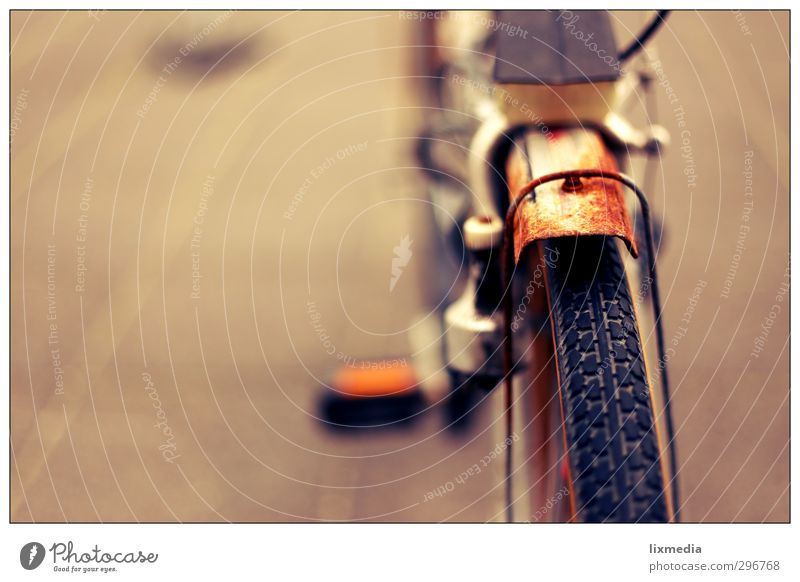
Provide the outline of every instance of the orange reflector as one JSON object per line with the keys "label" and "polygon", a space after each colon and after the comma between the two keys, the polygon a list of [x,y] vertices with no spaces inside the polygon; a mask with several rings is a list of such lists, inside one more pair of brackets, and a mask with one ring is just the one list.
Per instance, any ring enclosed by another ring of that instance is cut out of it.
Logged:
{"label": "orange reflector", "polygon": [[389,360],[387,361],[374,361],[362,362],[353,367],[348,366],[340,368],[334,375],[332,385],[342,396],[360,397],[394,396],[407,395],[417,389],[417,380],[412,368],[402,360]]}

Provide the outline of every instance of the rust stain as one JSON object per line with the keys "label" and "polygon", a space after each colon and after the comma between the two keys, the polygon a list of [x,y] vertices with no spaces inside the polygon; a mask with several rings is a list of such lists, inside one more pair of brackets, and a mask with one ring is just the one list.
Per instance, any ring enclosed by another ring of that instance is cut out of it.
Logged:
{"label": "rust stain", "polygon": [[[561,180],[539,186],[536,190],[536,201],[527,200],[518,208],[515,229],[515,259],[518,260],[523,249],[532,242],[543,239],[581,235],[598,235],[617,236],[623,240],[635,258],[639,255],[625,202],[623,186],[616,181],[602,178],[581,179],[582,187],[574,191],[565,190]],[[514,197],[535,178],[554,172],[584,169],[597,169],[618,172],[617,163],[596,132],[585,130],[570,129],[554,132],[551,139],[538,141],[529,151],[534,161],[535,176],[530,175],[530,163],[520,148],[515,148],[507,163],[510,197]],[[540,146],[546,143],[548,152],[544,156]]]}

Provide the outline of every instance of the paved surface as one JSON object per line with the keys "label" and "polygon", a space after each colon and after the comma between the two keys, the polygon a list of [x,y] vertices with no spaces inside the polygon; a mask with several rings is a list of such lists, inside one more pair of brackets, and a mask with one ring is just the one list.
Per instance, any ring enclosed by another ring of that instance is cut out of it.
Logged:
{"label": "paved surface", "polygon": [[[501,520],[501,462],[496,462],[439,497],[426,499],[490,452],[501,438],[497,401],[491,396],[467,439],[442,432],[441,419],[431,413],[407,430],[349,435],[328,432],[314,419],[319,385],[337,365],[337,357],[359,359],[408,353],[405,329],[414,313],[429,306],[431,296],[423,292],[432,244],[425,229],[426,197],[411,163],[411,138],[422,120],[418,86],[411,82],[413,23],[392,13],[14,13],[11,18],[12,199],[11,520],[19,521]],[[677,142],[662,159],[662,179],[649,195],[667,223],[661,269],[687,521],[783,521],[789,518],[788,296],[781,294],[789,262],[788,14],[715,12],[675,14],[656,42],[663,73],[657,90],[661,119]],[[390,292],[392,250],[406,234],[412,238],[413,258]],[[645,16],[627,12],[617,24],[621,36]]]}

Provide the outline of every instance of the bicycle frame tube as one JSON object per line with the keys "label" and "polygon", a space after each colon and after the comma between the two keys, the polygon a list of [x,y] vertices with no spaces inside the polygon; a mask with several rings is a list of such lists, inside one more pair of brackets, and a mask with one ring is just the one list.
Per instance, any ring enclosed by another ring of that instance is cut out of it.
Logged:
{"label": "bicycle frame tube", "polygon": [[[515,225],[515,260],[518,260],[523,249],[534,241],[567,236],[602,235],[619,237],[623,240],[633,256],[639,256],[631,220],[628,214],[622,185],[615,181],[603,178],[558,181],[543,184],[537,188],[535,202],[529,199],[519,208]],[[583,128],[553,130],[545,133],[536,128],[529,128],[523,136],[524,148],[512,148],[506,163],[506,170],[510,196],[512,200],[533,180],[544,175],[573,170],[596,169],[611,172],[619,171],[614,157],[597,131]]]}

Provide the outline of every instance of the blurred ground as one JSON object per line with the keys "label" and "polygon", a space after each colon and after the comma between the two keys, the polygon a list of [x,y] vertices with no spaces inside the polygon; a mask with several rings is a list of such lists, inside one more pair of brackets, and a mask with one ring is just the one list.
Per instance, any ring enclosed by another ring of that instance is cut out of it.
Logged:
{"label": "blurred ground", "polygon": [[[11,335],[11,521],[291,521],[296,520],[483,521],[503,518],[500,462],[430,501],[429,494],[470,468],[502,439],[497,402],[490,398],[468,439],[444,433],[439,417],[427,415],[409,430],[345,436],[324,430],[314,418],[319,385],[342,359],[406,355],[408,320],[431,299],[423,291],[430,272],[426,195],[409,153],[423,115],[418,85],[411,80],[415,23],[394,13],[13,12],[11,18]],[[663,158],[661,179],[649,197],[665,218],[667,239],[660,262],[686,521],[786,521],[789,517],[788,299],[789,237],[789,96],[788,13],[675,13],[654,44],[662,64],[657,90],[661,122],[672,132],[674,144]],[[413,259],[390,291],[392,250],[406,234],[413,240]],[[620,39],[639,27],[646,15],[624,12],[616,23]]]}

